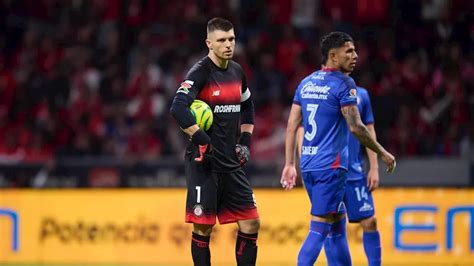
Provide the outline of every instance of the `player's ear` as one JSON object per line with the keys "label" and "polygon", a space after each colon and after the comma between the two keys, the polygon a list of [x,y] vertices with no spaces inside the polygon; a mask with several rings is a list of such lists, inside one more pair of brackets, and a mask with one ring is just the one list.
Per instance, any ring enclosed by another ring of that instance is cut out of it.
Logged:
{"label": "player's ear", "polygon": [[208,48],[212,50],[212,44],[210,40],[209,39],[205,39],[207,40],[205,41]]}
{"label": "player's ear", "polygon": [[331,49],[328,53],[328,61],[336,62],[337,61],[337,57],[336,54],[337,54],[335,49]]}

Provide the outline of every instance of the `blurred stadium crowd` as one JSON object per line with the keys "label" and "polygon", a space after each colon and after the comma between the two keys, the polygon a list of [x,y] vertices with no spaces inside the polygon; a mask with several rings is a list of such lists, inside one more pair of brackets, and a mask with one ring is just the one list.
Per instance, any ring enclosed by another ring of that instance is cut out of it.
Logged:
{"label": "blurred stadium crowd", "polygon": [[167,156],[181,156],[186,142],[168,113],[170,103],[187,70],[194,62],[207,54],[205,43],[205,26],[208,19],[217,16],[226,17],[234,23],[237,36],[235,59],[246,71],[256,106],[256,130],[254,135],[253,156],[260,163],[271,162],[283,155],[284,136],[288,109],[299,81],[320,66],[319,40],[322,35],[335,30],[348,32],[354,37],[359,58],[353,78],[370,92],[375,113],[378,138],[398,157],[419,155],[456,156],[466,154],[473,135],[474,30],[473,1],[430,0],[426,1],[394,0],[240,0],[155,1],[133,0],[0,0],[0,159],[4,161],[42,162],[56,156],[104,155],[137,160],[154,160]]}

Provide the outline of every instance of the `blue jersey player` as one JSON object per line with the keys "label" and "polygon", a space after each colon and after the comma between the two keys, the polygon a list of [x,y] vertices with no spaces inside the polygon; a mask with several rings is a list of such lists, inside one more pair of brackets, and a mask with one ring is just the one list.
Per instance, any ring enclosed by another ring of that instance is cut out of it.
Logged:
{"label": "blue jersey player", "polygon": [[[355,136],[349,134],[349,165],[346,184],[344,202],[349,222],[360,223],[363,229],[363,243],[369,266],[381,266],[381,251],[380,236],[377,228],[372,195],[372,191],[378,187],[379,181],[377,154],[369,149],[366,149],[369,162],[369,170],[367,176],[363,170],[363,164],[361,146],[359,142]],[[362,121],[367,127],[375,140],[376,136],[374,125],[374,118],[369,95],[366,89],[357,86],[357,103]],[[333,247],[333,241],[337,239],[337,236],[333,236],[329,234],[324,246],[329,266],[333,266],[340,265],[333,258],[330,253],[336,251]],[[301,145],[302,134],[302,130],[298,130],[298,134],[299,140],[297,145]]]}
{"label": "blue jersey player", "polygon": [[395,158],[382,147],[372,136],[361,120],[357,105],[357,89],[353,79],[343,73],[351,73],[355,66],[357,56],[352,38],[348,34],[340,32],[333,32],[323,38],[321,45],[323,64],[327,67],[313,73],[301,81],[296,91],[288,120],[285,150],[285,166],[282,173],[281,182],[286,191],[293,188],[296,179],[295,156],[295,141],[297,128],[302,122],[304,133],[300,165],[304,184],[311,202],[311,217],[310,229],[298,255],[297,266],[306,266],[313,265],[317,258],[328,234],[337,236],[333,242],[335,252],[331,252],[332,259],[342,265],[352,265],[347,243],[345,224],[345,209],[341,208],[345,192],[345,188],[349,163],[349,129],[358,139],[365,146],[376,152],[388,167],[386,171],[391,172],[395,169]]}

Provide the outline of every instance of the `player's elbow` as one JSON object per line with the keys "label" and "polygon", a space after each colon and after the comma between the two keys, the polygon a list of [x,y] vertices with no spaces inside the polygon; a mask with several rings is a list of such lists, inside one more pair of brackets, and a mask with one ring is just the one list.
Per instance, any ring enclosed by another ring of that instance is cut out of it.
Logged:
{"label": "player's elbow", "polygon": [[178,107],[179,109],[179,105],[180,104],[176,103],[176,101],[173,101],[173,102],[170,107],[170,113],[172,114],[176,113],[177,109]]}
{"label": "player's elbow", "polygon": [[194,117],[190,111],[188,106],[186,102],[176,97],[173,102],[170,108],[170,112],[173,117],[177,122],[179,126],[183,129],[187,128],[192,125],[195,124],[195,119]]}
{"label": "player's elbow", "polygon": [[241,103],[241,124],[254,124],[254,107],[253,102],[250,98],[245,101]]}
{"label": "player's elbow", "polygon": [[178,112],[179,114],[178,108],[180,107],[178,107],[174,104],[172,104],[169,111],[170,111],[170,114],[176,119]]}
{"label": "player's elbow", "polygon": [[170,114],[175,118],[181,114],[187,108],[186,103],[182,100],[176,97],[173,101],[170,108]]}
{"label": "player's elbow", "polygon": [[349,129],[351,133],[357,136],[362,135],[364,132],[365,125],[361,122],[360,123],[356,123],[349,125]]}
{"label": "player's elbow", "polygon": [[352,125],[348,127],[350,128],[349,129],[351,133],[356,135],[358,132],[358,130],[356,126]]}
{"label": "player's elbow", "polygon": [[296,123],[294,123],[288,122],[286,130],[287,135],[288,134],[296,134],[296,132],[298,128],[298,124]]}

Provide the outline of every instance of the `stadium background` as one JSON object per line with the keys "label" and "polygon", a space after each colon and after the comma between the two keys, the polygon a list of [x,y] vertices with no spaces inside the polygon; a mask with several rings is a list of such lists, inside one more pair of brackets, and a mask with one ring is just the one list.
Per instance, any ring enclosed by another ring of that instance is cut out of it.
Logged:
{"label": "stadium background", "polygon": [[[382,189],[375,193],[377,214],[382,232],[385,265],[474,265],[474,194],[473,109],[474,42],[473,1],[464,0],[451,1],[443,0],[414,1],[406,0],[308,0],[224,1],[64,0],[1,0],[0,5],[0,188],[0,264],[49,265],[60,263],[81,265],[85,263],[169,265],[190,265],[188,238],[190,228],[183,223],[184,181],[181,160],[186,140],[168,114],[170,102],[187,69],[207,52],[204,45],[206,20],[215,16],[226,17],[234,23],[237,37],[235,58],[246,72],[256,105],[256,123],[251,162],[246,169],[254,185],[263,220],[259,265],[291,265],[301,242],[301,228],[307,224],[307,200],[302,190],[285,194],[277,188],[283,161],[284,135],[289,104],[298,81],[320,65],[318,41],[322,35],[334,30],[346,31],[354,37],[359,58],[353,78],[371,93],[379,141],[397,156],[399,166],[394,176],[381,175]],[[233,264],[232,226],[217,227],[222,233],[213,244],[213,258],[222,265]],[[359,238],[360,228],[353,226],[349,228],[353,261],[358,265],[364,265],[365,260]]]}

